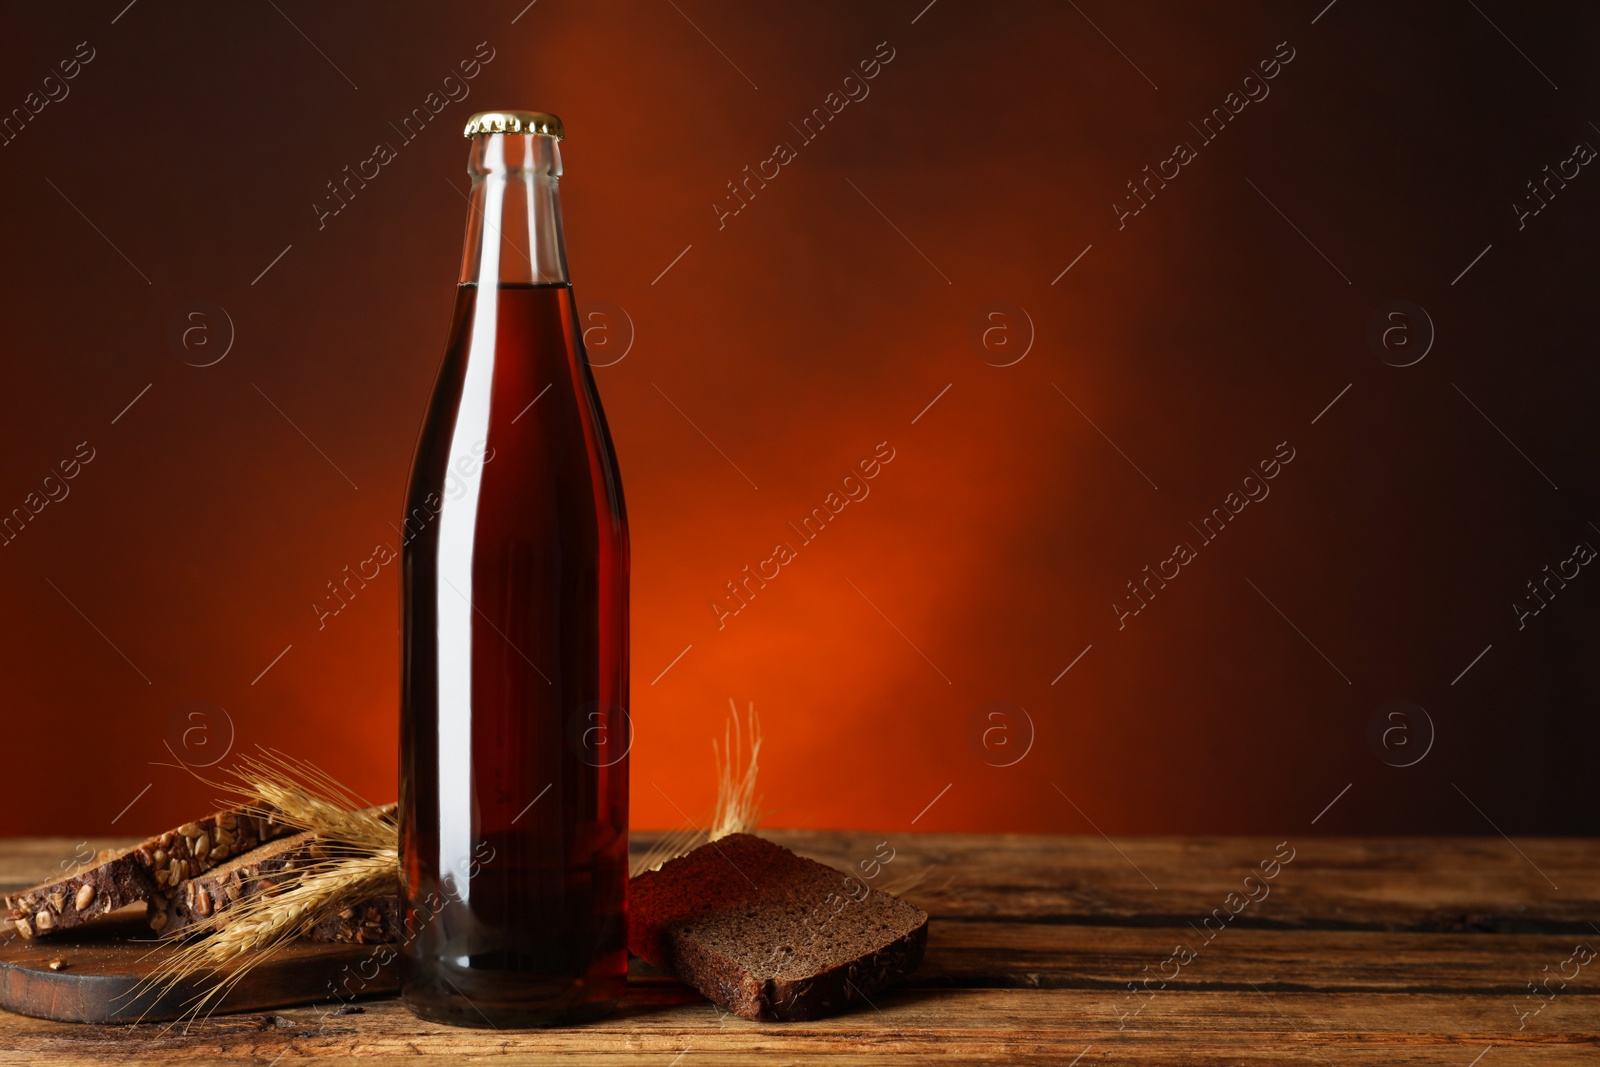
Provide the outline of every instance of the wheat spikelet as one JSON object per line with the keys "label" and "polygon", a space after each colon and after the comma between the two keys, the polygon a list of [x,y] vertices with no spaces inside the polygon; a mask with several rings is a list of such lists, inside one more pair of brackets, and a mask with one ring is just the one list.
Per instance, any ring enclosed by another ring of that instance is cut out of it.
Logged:
{"label": "wheat spikelet", "polygon": [[216,980],[191,999],[187,1019],[218,1003],[230,988],[277,951],[351,904],[397,890],[399,873],[397,821],[393,804],[376,808],[312,763],[262,748],[257,756],[244,756],[224,773],[225,781],[209,783],[228,794],[223,803],[302,831],[313,831],[323,848],[323,858],[294,872],[291,881],[258,889],[184,931],[190,942],[169,954],[139,988],[169,990],[198,973],[210,972]]}
{"label": "wheat spikelet", "polygon": [[194,943],[198,959],[211,964],[221,964],[308,934],[317,923],[348,905],[397,888],[398,851],[388,849],[369,855],[340,859],[305,869],[290,887],[279,892],[246,896],[233,908],[211,918],[225,921],[199,931],[213,935]]}
{"label": "wheat spikelet", "polygon": [[666,835],[641,857],[630,865],[630,878],[657,869],[668,860],[681,856],[708,841],[716,841],[732,833],[753,832],[757,827],[761,817],[755,792],[762,735],[753,704],[749,704],[747,726],[741,727],[736,703],[730,698],[730,721],[725,727],[724,745],[720,749],[714,739],[712,745],[717,772],[718,794],[710,831],[701,831],[693,827],[682,828]]}
{"label": "wheat spikelet", "polygon": [[[233,986],[275,953],[348,905],[397,889],[399,873],[397,821],[393,805],[375,807],[310,762],[264,748],[225,771],[225,781],[209,783],[229,795],[223,803],[317,836],[326,849],[324,858],[294,872],[292,880],[251,894],[184,931],[195,938],[172,952],[137,989],[170,989],[203,972],[215,979],[190,1000],[185,1024],[209,1007],[214,1009]],[[704,842],[755,829],[761,817],[755,792],[762,735],[752,703],[744,725],[732,699],[722,747],[713,741],[719,792],[710,831],[686,828],[668,835],[631,867],[632,876],[650,870]]]}
{"label": "wheat spikelet", "polygon": [[762,740],[759,722],[752,701],[748,710],[748,742],[743,739],[736,703],[730,698],[730,722],[725,726],[724,749],[719,750],[714,740],[713,747],[718,779],[718,793],[715,817],[707,838],[714,842],[730,834],[748,832],[756,828],[760,820],[755,793],[758,771],[758,761]]}
{"label": "wheat spikelet", "polygon": [[261,756],[242,756],[239,765],[228,770],[234,784],[224,786],[253,813],[299,829],[311,831],[324,841],[370,852],[397,848],[397,827],[392,807],[377,808],[308,761],[299,760],[274,750],[261,749]]}
{"label": "wheat spikelet", "polygon": [[210,917],[192,929],[197,934],[208,934],[173,951],[137,989],[158,988],[163,992],[200,973],[209,973],[214,981],[186,1003],[190,1006],[183,1022],[197,1016],[209,1006],[215,1008],[231,988],[287,944],[310,933],[318,923],[350,905],[397,889],[398,852],[389,850],[321,861],[299,870],[292,885],[279,891],[257,892],[242,898],[229,910]]}

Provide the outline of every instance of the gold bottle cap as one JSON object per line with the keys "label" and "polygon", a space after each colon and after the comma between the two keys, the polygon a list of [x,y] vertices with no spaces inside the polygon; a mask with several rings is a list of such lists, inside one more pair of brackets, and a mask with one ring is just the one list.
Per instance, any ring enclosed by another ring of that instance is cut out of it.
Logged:
{"label": "gold bottle cap", "polygon": [[488,134],[523,134],[549,136],[560,142],[565,136],[561,119],[553,114],[531,111],[489,111],[475,114],[469,119],[463,135],[468,138]]}

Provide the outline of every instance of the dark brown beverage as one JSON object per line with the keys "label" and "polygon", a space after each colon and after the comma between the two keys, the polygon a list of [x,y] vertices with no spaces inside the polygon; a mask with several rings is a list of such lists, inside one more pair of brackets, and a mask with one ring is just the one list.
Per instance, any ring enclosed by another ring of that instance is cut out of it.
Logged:
{"label": "dark brown beverage", "polygon": [[[566,278],[555,189],[560,166],[553,135],[542,133],[477,133],[473,147],[474,209],[450,341],[414,458],[404,526],[401,853],[409,936],[403,953],[405,1002],[423,1017],[462,1025],[541,1026],[604,1014],[620,996],[626,971],[628,612],[628,541],[620,481]],[[494,113],[524,123],[530,113]]]}

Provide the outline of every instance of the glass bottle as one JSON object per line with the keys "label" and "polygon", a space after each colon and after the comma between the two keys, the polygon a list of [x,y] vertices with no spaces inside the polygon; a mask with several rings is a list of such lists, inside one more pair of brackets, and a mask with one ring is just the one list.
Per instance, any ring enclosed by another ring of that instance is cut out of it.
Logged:
{"label": "glass bottle", "polygon": [[488,112],[469,121],[471,202],[454,320],[413,461],[403,528],[402,717],[400,797],[402,892],[408,926],[401,958],[404,1002],[424,1018],[461,1025],[534,1026],[581,1020],[608,1012],[622,992],[626,968],[629,545],[621,486],[608,430],[584,350],[567,271],[558,193],[562,125],[556,116],[532,112]]}

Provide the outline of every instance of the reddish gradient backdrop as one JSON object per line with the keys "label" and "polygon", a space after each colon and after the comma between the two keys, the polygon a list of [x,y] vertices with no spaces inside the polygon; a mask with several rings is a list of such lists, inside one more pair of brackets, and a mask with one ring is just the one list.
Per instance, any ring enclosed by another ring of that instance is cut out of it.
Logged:
{"label": "reddish gradient backdrop", "polygon": [[[1593,832],[1598,578],[1575,560],[1539,610],[1524,585],[1599,540],[1591,312],[1600,190],[1574,146],[1590,145],[1600,18],[1493,3],[1153,5],[746,5],[715,2],[422,6],[109,4],[6,12],[0,109],[22,108],[0,147],[4,287],[0,511],[44,505],[0,547],[8,785],[0,832],[77,834],[154,829],[193,816],[210,792],[163,762],[167,735],[199,754],[264,744],[314,758],[376,800],[395,790],[398,596],[391,566],[320,627],[313,606],[391,530],[449,317],[464,219],[465,118],[492,106],[552,109],[566,120],[566,220],[575,291],[593,319],[597,373],[623,465],[634,543],[634,823],[647,828],[705,820],[713,798],[712,749],[734,699],[763,715],[762,789],[772,825],[1094,832],[1492,832]],[[791,531],[865,458],[893,455],[811,544]],[[797,554],[733,616],[712,607],[781,541]],[[328,188],[383,142],[395,153],[334,215]],[[728,187],[784,143],[794,156],[736,200]],[[1200,522],[1230,504],[1239,513],[1209,542]],[[80,445],[93,458],[46,482]]]}

